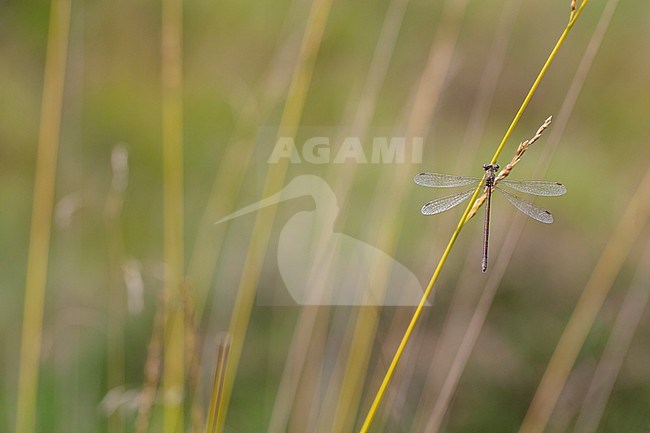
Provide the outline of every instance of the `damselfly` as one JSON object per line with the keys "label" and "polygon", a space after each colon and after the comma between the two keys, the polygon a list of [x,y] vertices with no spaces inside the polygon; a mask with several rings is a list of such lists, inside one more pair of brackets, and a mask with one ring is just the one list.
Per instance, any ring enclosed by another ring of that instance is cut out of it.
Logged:
{"label": "damselfly", "polygon": [[[421,173],[415,176],[414,180],[417,185],[440,188],[457,187],[474,184],[473,188],[448,196],[433,200],[423,205],[422,213],[426,215],[437,214],[455,207],[473,195],[478,182],[483,182],[486,197],[485,206],[484,235],[482,266],[483,273],[487,270],[488,245],[491,197],[493,190],[498,190],[505,196],[507,200],[523,213],[536,220],[545,223],[553,223],[553,218],[551,213],[517,196],[510,192],[495,185],[496,173],[499,169],[498,164],[485,164],[483,167],[486,172],[485,179],[475,177],[459,176],[437,173]],[[498,181],[499,184],[520,192],[541,196],[559,196],[566,193],[566,187],[559,182],[536,180],[511,180],[503,179]]]}

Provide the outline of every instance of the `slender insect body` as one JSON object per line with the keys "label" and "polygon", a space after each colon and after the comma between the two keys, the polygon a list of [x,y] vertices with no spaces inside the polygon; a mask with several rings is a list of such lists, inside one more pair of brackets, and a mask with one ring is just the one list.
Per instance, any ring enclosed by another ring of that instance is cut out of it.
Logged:
{"label": "slender insect body", "polygon": [[482,261],[482,272],[487,272],[488,252],[489,228],[490,218],[491,198],[495,182],[496,172],[499,168],[498,164],[485,164],[483,167],[486,172],[485,187],[486,197],[486,201],[484,225],[484,237]]}

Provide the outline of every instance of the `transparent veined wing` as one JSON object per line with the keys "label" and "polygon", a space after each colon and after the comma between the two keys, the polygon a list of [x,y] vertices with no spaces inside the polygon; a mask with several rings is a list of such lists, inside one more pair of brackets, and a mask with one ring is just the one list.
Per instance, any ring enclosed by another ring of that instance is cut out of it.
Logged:
{"label": "transparent veined wing", "polygon": [[432,173],[424,172],[417,174],[414,178],[414,182],[419,185],[427,187],[455,187],[464,186],[479,182],[482,179],[474,177],[458,176],[439,173]]}
{"label": "transparent veined wing", "polygon": [[425,215],[431,215],[440,213],[450,209],[468,199],[473,193],[475,189],[471,189],[459,193],[448,196],[442,197],[431,201],[423,205],[421,212]]}
{"label": "transparent veined wing", "polygon": [[494,187],[506,197],[508,201],[512,204],[519,210],[530,217],[538,221],[545,223],[553,223],[553,217],[550,212],[531,203],[501,188]]}
{"label": "transparent veined wing", "polygon": [[504,179],[498,183],[500,183],[512,189],[529,194],[541,196],[559,196],[565,194],[567,190],[565,186],[559,182],[538,180],[508,180]]}

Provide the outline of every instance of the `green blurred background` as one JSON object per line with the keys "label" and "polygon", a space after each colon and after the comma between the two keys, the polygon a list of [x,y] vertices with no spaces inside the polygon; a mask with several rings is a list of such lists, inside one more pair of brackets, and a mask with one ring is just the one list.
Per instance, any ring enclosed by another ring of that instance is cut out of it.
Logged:
{"label": "green blurred background", "polygon": [[[134,291],[123,316],[125,361],[123,392],[139,390],[162,279],[162,182],[160,40],[161,8],[156,1],[73,2],[55,197],[56,204],[47,281],[38,412],[38,432],[108,431],[105,398],[110,390],[106,378],[111,356],[106,336],[111,268],[106,210],[112,183],[111,155],[118,144],[128,151],[128,180],[121,217],[124,261],[135,276]],[[643,1],[620,2],[544,177],[564,182],[568,195],[541,203],[556,215],[554,225],[527,224],[446,418],[447,432],[516,431],[574,305],[649,163],[650,123],[650,7]],[[459,1],[408,1],[386,78],[378,94],[371,125],[385,127],[401,126],[412,91],[422,73],[446,7],[457,2],[459,11],[446,23],[459,33],[425,142],[424,164],[412,170],[449,172],[461,164],[479,176],[567,21],[568,1],[469,1],[465,10]],[[279,124],[287,92],[282,76],[290,76],[310,8],[309,0],[217,1],[196,0],[184,2],[184,169],[186,258],[189,262],[213,183],[229,146],[254,146],[258,127]],[[0,431],[14,429],[23,299],[50,3],[0,1],[0,244],[0,342]],[[336,127],[349,124],[367,75],[389,1],[333,2],[300,124]],[[232,432],[265,432],[300,308],[255,306],[252,314],[227,423]],[[641,432],[650,430],[650,315],[643,315],[606,408],[599,431]],[[500,158],[508,161],[519,141],[531,136],[544,119],[559,110],[606,2],[592,0],[570,35]],[[549,426],[549,431],[570,431],[648,236],[646,228],[635,244],[594,326]],[[412,186],[401,208],[385,202],[385,211],[404,215],[394,255],[426,284],[460,211],[433,218],[419,216],[420,204],[432,198],[432,192]],[[210,379],[217,335],[226,330],[252,226],[252,218],[231,226],[215,249],[221,251],[200,331],[204,345],[203,377]],[[465,261],[478,273],[480,222],[477,218],[463,233],[438,282],[435,306],[426,308],[417,345],[435,345]],[[495,54],[490,48],[505,8],[515,8],[505,43],[505,55],[476,152],[458,154],[487,66]],[[371,178],[356,184],[355,197],[340,205],[347,219],[335,229],[373,244],[366,226],[365,201],[381,200]],[[410,419],[427,389],[401,387],[400,408],[390,410],[376,431],[415,431]],[[220,187],[238,208],[258,200],[261,173],[242,156],[243,188]],[[392,317],[413,311],[407,307],[383,310],[371,367],[384,371],[396,343],[386,341]],[[495,258],[513,211],[503,202],[496,203],[492,250]],[[527,178],[544,150],[547,134],[528,152],[512,177]],[[126,393],[122,406],[127,431],[134,431],[133,395]],[[276,269],[265,266],[262,284],[282,285]],[[363,418],[377,381],[367,384],[358,417]],[[426,375],[426,350],[414,363],[414,378]],[[475,303],[481,286],[469,287],[468,302]],[[340,307],[334,317],[350,317],[356,309]],[[289,211],[280,214],[280,223],[290,217]]]}

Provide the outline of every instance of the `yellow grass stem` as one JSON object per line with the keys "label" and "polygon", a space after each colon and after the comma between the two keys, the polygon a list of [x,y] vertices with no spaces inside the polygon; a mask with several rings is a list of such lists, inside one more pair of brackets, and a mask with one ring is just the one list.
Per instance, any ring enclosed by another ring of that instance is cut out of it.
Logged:
{"label": "yellow grass stem", "polygon": [[36,425],[37,401],[42,334],[43,313],[49,254],[49,247],[56,176],[56,171],[64,87],[71,9],[71,0],[52,0],[51,5],[39,131],[33,204],[25,288],[24,308],[20,360],[15,431],[19,433],[31,433],[35,431]]}
{"label": "yellow grass stem", "polygon": [[[420,302],[416,309],[392,360],[361,428],[360,433],[367,433],[392,376],[415,327],[425,304],[459,234],[466,221],[472,207],[482,188],[480,183],[471,198],[439,261]],[[546,73],[549,67],[573,26],[589,0],[584,0],[577,11],[571,18],[543,66],[496,150],[490,162],[496,162],[504,146],[521,117],[523,113]]]}
{"label": "yellow grass stem", "polygon": [[437,279],[442,268],[459,234],[462,227],[462,223],[465,219],[471,208],[471,204],[476,198],[480,189],[477,189],[468,207],[467,206],[460,221],[453,233],[451,238],[438,264],[426,289],[418,305],[408,326],[382,382],[368,413],[359,432],[367,432],[373,419],[390,380],[399,361],[422,311],[432,290],[434,284]]}
{"label": "yellow grass stem", "polygon": [[208,409],[208,413],[207,422],[205,428],[205,433],[217,433],[219,423],[218,416],[218,412],[223,394],[224,381],[228,357],[230,350],[231,339],[229,335],[225,335],[225,338],[220,342],[211,395],[210,405]]}
{"label": "yellow grass stem", "polygon": [[[466,9],[467,2],[446,1],[440,24],[432,42],[426,67],[412,92],[413,105],[408,107],[405,114],[406,134],[412,137],[426,136],[431,123],[431,118],[440,99],[460,30],[460,25]],[[345,360],[340,390],[336,403],[330,432],[351,431],[358,411],[363,384],[359,379],[367,369],[370,358],[371,346],[376,330],[379,317],[379,310],[369,307],[360,311],[357,319],[349,323],[355,327],[348,332],[353,336],[349,352]],[[411,165],[405,164],[400,166],[397,172],[383,174],[375,193],[383,199],[373,201],[377,206],[383,202],[400,203],[408,196],[405,192],[410,182]],[[390,251],[394,250],[398,237],[397,229],[400,225],[401,215],[397,214],[385,216],[383,212],[369,211],[379,219],[368,227],[380,227],[375,245],[383,251]],[[386,277],[383,270],[377,269],[370,281],[370,286],[377,288],[381,285],[385,285]]]}
{"label": "yellow grass stem", "polygon": [[[511,38],[514,24],[519,13],[520,5],[519,0],[508,0],[503,6],[493,41],[488,52],[490,53],[469,118],[459,153],[459,157],[454,172],[463,172],[475,154],[484,132],[490,106],[493,100],[499,78],[500,78],[506,54],[506,49]],[[429,363],[429,367],[424,387],[429,390],[438,389],[446,373],[445,369],[451,362],[459,337],[458,332],[453,331],[460,328],[459,317],[464,317],[460,310],[467,301],[468,295],[461,288],[475,286],[475,281],[468,281],[475,279],[476,274],[473,270],[475,262],[472,258],[470,270],[468,260],[461,272],[450,308],[442,330]],[[414,415],[411,430],[424,431],[424,425],[431,416],[432,394],[422,396]],[[450,229],[441,223],[434,238],[439,238]]]}
{"label": "yellow grass stem", "polygon": [[[484,132],[490,106],[493,101],[498,81],[501,75],[508,45],[512,35],[512,30],[520,9],[520,0],[510,0],[502,5],[502,10],[494,37],[488,52],[489,56],[481,78],[479,87],[463,138],[454,172],[463,172],[476,153]],[[439,388],[446,374],[445,368],[452,362],[454,351],[460,338],[457,332],[453,332],[461,326],[457,318],[463,316],[460,310],[465,303],[468,295],[461,290],[454,290],[454,296],[446,321],[429,363],[429,369],[424,387],[430,390]],[[414,415],[411,429],[418,431],[423,430],[427,420],[431,418],[432,399],[425,395],[420,401]],[[466,263],[457,284],[458,289],[467,286],[475,286],[475,281],[470,282],[468,278],[475,279],[476,273],[468,267],[470,263]],[[440,224],[434,238],[439,238],[451,229],[447,224]],[[474,267],[475,263],[472,259],[470,267]]]}
{"label": "yellow grass stem", "polygon": [[183,409],[185,381],[184,312],[182,305],[182,295],[184,275],[183,208],[183,163],[182,68],[182,0],[164,0],[162,4],[162,45],[161,49],[162,109],[163,184],[164,244],[165,279],[164,286],[166,304],[165,308],[164,353],[163,381],[164,429],[166,433],[184,432],[184,422]]}
{"label": "yellow grass stem", "polygon": [[[260,275],[264,253],[267,248],[276,213],[276,206],[257,212],[250,243],[245,260],[229,327],[229,333],[232,337],[230,356],[231,360],[227,365],[222,397],[218,410],[218,421],[217,432],[220,432],[223,427],[234,383],[238,364],[241,354],[252,307]],[[280,124],[279,135],[294,137],[301,117],[315,62],[331,7],[331,0],[317,0],[313,4],[306,26],[299,57],[292,80]],[[263,196],[267,196],[281,189],[288,169],[286,161],[270,166],[263,189]]]}
{"label": "yellow grass stem", "polygon": [[[459,2],[450,0],[445,3],[438,28],[432,41],[426,66],[411,93],[413,104],[405,109],[406,134],[411,137],[422,137],[426,135],[431,123],[431,119],[440,100],[455,50],[462,22],[468,1]],[[342,353],[338,364],[343,365],[340,383],[333,384],[332,388],[338,391],[334,400],[336,404],[328,431],[335,433],[344,432],[353,430],[361,400],[364,381],[361,380],[368,368],[380,314],[380,308],[369,306],[360,310],[355,320],[350,320],[349,334],[352,338],[348,353]],[[399,237],[398,229],[401,225],[402,214],[398,213],[387,214],[381,211],[382,203],[389,202],[399,204],[405,200],[410,183],[412,168],[410,164],[401,164],[396,171],[383,173],[377,185],[373,207],[369,212],[376,219],[367,226],[380,228],[367,236],[373,236],[376,231],[375,245],[383,251],[394,251]],[[385,293],[388,269],[381,269],[371,264],[370,267],[375,269],[368,285],[379,289],[377,293]],[[330,402],[334,393],[328,392]]]}
{"label": "yellow grass stem", "polygon": [[490,162],[493,164],[497,162],[502,150],[524,112],[555,57],[576,21],[579,17],[589,0],[584,0],[577,11],[572,13],[568,23],[540,71],[537,77],[521,105],[513,120],[496,150]]}
{"label": "yellow grass stem", "polygon": [[[349,334],[351,335],[349,351],[341,356],[338,361],[342,366],[342,377],[340,381],[340,388],[336,400],[336,407],[333,414],[331,427],[327,430],[333,433],[341,433],[353,430],[361,398],[364,381],[364,374],[368,369],[372,347],[380,317],[381,307],[369,305],[361,309],[354,320],[350,320]],[[369,223],[367,227],[380,227],[376,245],[386,251],[394,251],[398,236],[397,228],[400,217],[397,213],[387,216],[373,208],[369,214],[376,216],[379,221]],[[369,281],[369,287],[381,287],[383,291],[378,293],[385,293],[386,283],[390,269],[386,268],[378,268],[376,263],[370,267],[376,269]],[[377,194],[381,191],[385,192],[390,202],[396,203],[400,200],[397,193],[403,186],[397,181],[394,188],[390,188],[387,184],[384,188],[379,188]],[[374,206],[380,206],[381,200],[373,200]],[[409,175],[402,178],[408,179]]]}
{"label": "yellow grass stem", "polygon": [[[520,213],[516,213],[514,220],[510,223],[508,233],[500,249],[487,282],[470,321],[457,349],[448,372],[445,372],[445,379],[434,406],[430,413],[428,422],[424,431],[431,433],[438,432],[464,369],[475,346],[497,290],[511,257],[514,253],[518,240],[523,232],[526,217]],[[609,25],[618,0],[610,0],[600,19],[565,97],[554,127],[549,136],[543,154],[540,158],[533,178],[541,177],[547,166],[560,141],[583,85]],[[433,363],[431,369],[440,368],[438,364]]]}

